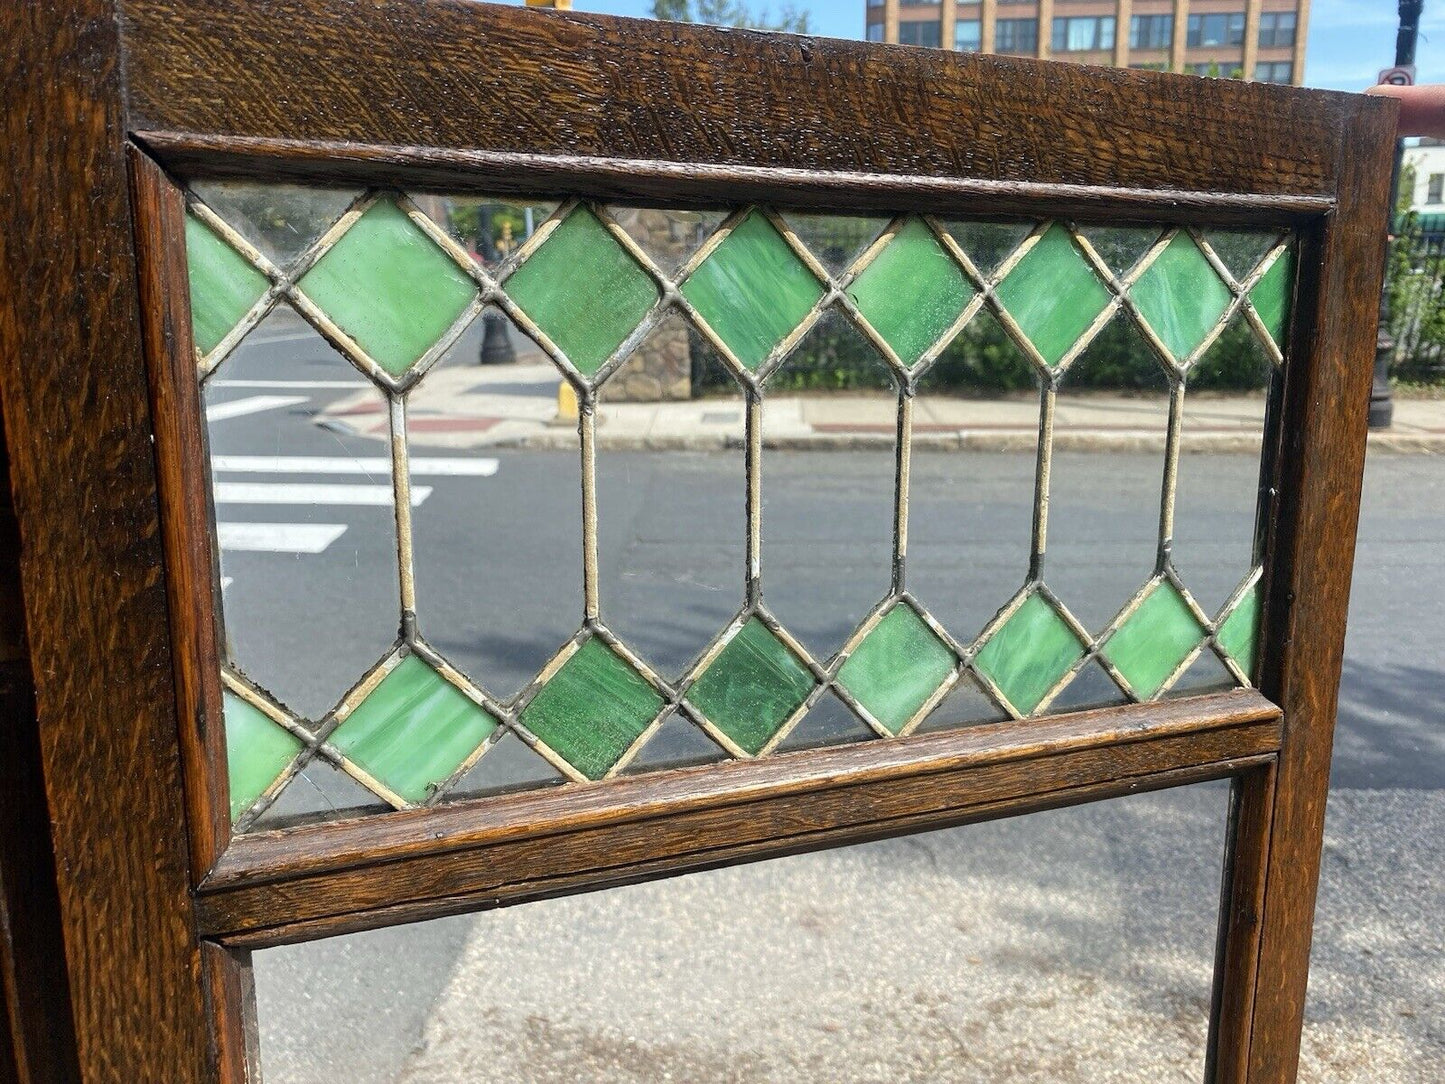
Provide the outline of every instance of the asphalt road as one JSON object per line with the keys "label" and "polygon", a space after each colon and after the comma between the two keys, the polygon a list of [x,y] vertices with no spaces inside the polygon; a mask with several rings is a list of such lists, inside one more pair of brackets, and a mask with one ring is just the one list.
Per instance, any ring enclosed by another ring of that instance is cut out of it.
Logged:
{"label": "asphalt road", "polygon": [[[1124,1053],[1134,1033],[1165,1070],[1195,1065],[1208,972],[1224,798],[1211,786],[589,897],[257,954],[267,1080],[861,1079],[1113,1079],[1100,1059]],[[1419,833],[1437,830],[1445,771],[1445,468],[1438,459],[1378,456],[1369,463],[1333,780],[1336,810],[1322,902],[1323,989],[1339,994],[1315,1013],[1346,1020],[1383,961],[1361,963],[1359,937],[1372,921],[1397,953],[1369,1021],[1402,1045],[1401,1065],[1445,1064],[1439,1023],[1398,1016],[1390,999],[1445,993],[1420,934],[1441,897],[1440,863],[1423,860]],[[418,604],[422,634],[454,662],[501,696],[519,689],[576,628],[581,612],[577,457],[553,452],[454,453],[417,447],[412,454],[496,462],[494,474],[443,473],[414,479]],[[317,553],[224,550],[227,633],[240,664],[302,713],[318,716],[381,656],[397,632],[391,508],[387,504],[279,503],[275,484],[388,485],[388,478],[225,470],[217,518],[261,546],[296,524],[335,537]],[[743,504],[740,455],[604,453],[598,462],[603,619],[665,674],[677,675],[741,604]],[[765,597],[780,619],[821,657],[833,651],[888,586],[891,457],[873,452],[784,452],[764,459]],[[971,638],[1024,578],[1033,464],[1028,455],[922,453],[914,461],[909,586],[961,640]],[[1086,624],[1100,629],[1151,571],[1159,467],[1156,456],[1060,456],[1055,480],[1048,579]],[[312,415],[360,382],[346,365],[287,325],[267,329],[220,373],[210,395],[212,454],[376,458],[384,445],[316,426]],[[1242,456],[1185,457],[1176,550],[1179,568],[1207,606],[1219,606],[1248,570],[1255,463]],[[341,780],[314,778],[311,802],[345,804],[356,796]],[[972,1020],[958,986],[961,967],[994,1011]],[[1330,861],[1375,874],[1331,882]],[[1094,1006],[1060,1029],[1049,1023],[1068,1006]],[[1044,994],[1019,983],[1029,971],[1052,974]],[[821,996],[841,1014],[790,1011]],[[1346,908],[1338,945],[1328,940],[1334,907]],[[1324,1079],[1351,1079],[1323,1052]],[[1011,1051],[1009,1076],[983,1050]],[[1370,1080],[1429,1080],[1380,1070]],[[842,1011],[853,997],[872,1025]],[[1151,936],[1168,950],[1141,955]],[[886,1003],[906,990],[912,1009]],[[861,975],[848,958],[867,951]],[[1058,1050],[1034,1048],[1049,1033]]]}

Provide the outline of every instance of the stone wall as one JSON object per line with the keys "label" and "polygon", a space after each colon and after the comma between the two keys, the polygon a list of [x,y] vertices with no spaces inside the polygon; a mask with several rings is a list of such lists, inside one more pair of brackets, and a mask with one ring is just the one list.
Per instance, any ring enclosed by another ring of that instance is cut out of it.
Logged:
{"label": "stone wall", "polygon": [[[685,400],[691,398],[691,352],[687,326],[680,318],[670,317],[651,334],[607,384],[607,396],[614,401],[647,402]],[[664,211],[652,209],[617,208],[616,219],[653,259],[666,267],[679,263],[691,253],[695,240],[691,226]]]}

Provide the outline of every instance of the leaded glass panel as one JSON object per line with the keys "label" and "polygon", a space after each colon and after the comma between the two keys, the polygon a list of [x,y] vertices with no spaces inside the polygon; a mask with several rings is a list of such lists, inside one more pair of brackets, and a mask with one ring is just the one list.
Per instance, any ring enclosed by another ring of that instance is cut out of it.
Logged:
{"label": "leaded glass panel", "polygon": [[[338,809],[404,808],[531,787],[587,784],[606,778],[1172,695],[1206,680],[1248,685],[1256,669],[1260,607],[1260,455],[1286,346],[1294,271],[1288,234],[1002,220],[852,217],[752,206],[683,211],[592,203],[224,185],[193,187],[187,233],[197,371],[210,412],[214,500],[275,506],[277,522],[220,523],[225,700],[233,817],[240,830]],[[1233,465],[1242,510],[1227,521],[1243,543],[1211,551],[1188,507],[1213,491],[1180,467],[1182,453],[1213,441],[1211,396],[1240,393]],[[248,566],[250,546],[333,498],[381,510],[367,537],[385,543],[334,585],[310,572],[336,525],[293,523],[284,566]],[[220,425],[290,405],[292,433],[244,447]],[[319,407],[280,392],[305,385],[330,389]],[[355,599],[391,597],[385,621]]]}

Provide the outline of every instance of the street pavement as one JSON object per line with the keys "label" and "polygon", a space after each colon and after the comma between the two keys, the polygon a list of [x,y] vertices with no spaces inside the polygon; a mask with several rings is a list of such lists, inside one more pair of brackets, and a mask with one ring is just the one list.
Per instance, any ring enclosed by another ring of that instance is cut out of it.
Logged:
{"label": "street pavement", "polygon": [[[1210,785],[256,954],[265,1073],[270,1083],[328,1081],[1102,1081],[1199,1079],[1227,792]],[[1445,620],[1445,468],[1439,458],[1375,453],[1368,467],[1321,892],[1303,1080],[1415,1083],[1445,1078],[1445,954],[1440,922],[1445,846]],[[396,632],[396,584],[384,443],[334,419],[336,405],[366,398],[357,374],[295,325],[276,321],[226,364],[208,393],[229,643],[245,668],[302,712],[318,716],[385,651]],[[581,612],[577,457],[574,451],[457,446],[416,434],[414,493],[420,626],[432,644],[502,696],[519,689],[575,627]],[[598,465],[604,617],[647,659],[674,676],[739,605],[743,480],[737,452],[604,450]],[[891,458],[885,449],[771,451],[764,462],[766,586],[769,603],[814,653],[828,655],[887,586]],[[915,461],[910,586],[961,639],[973,635],[1023,578],[1033,460],[1027,452],[922,452]],[[1160,461],[1152,453],[1063,454],[1057,465],[1048,575],[1085,622],[1099,628],[1149,573]],[[1246,455],[1186,456],[1177,555],[1182,572],[1209,608],[1221,604],[1248,568],[1254,461]],[[344,779],[304,780],[313,806],[364,803]],[[476,345],[465,340],[442,374],[465,366]]]}

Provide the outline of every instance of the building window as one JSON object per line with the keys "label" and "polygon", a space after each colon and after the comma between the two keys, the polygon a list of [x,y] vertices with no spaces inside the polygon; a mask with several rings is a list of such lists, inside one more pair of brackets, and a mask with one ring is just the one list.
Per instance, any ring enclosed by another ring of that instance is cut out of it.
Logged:
{"label": "building window", "polygon": [[1439,204],[1445,201],[1445,174],[1438,173],[1429,175],[1426,204]]}
{"label": "building window", "polygon": [[884,25],[881,23],[872,23],[867,26],[866,39],[870,42],[882,42],[884,39]]}
{"label": "building window", "polygon": [[1243,45],[1245,14],[1240,13],[1220,14],[1189,15],[1187,26],[1187,45],[1193,47],[1204,46]]}
{"label": "building window", "polygon": [[995,52],[1031,55],[1037,54],[1038,34],[1038,20],[1034,18],[1023,18],[1019,19],[998,19],[995,25]]}
{"label": "building window", "polygon": [[1296,12],[1266,12],[1261,15],[1258,42],[1261,47],[1288,47],[1295,45],[1296,24]]}
{"label": "building window", "polygon": [[914,45],[936,48],[941,47],[941,23],[935,20],[901,22],[899,26],[899,44]]}
{"label": "building window", "polygon": [[964,52],[978,52],[981,48],[981,24],[979,20],[960,20],[956,23],[955,32],[955,49]]}
{"label": "building window", "polygon": [[1136,15],[1131,18],[1130,33],[1130,48],[1135,49],[1163,49],[1171,47],[1173,30],[1173,16],[1169,14],[1157,14],[1155,15]]}
{"label": "building window", "polygon": [[867,5],[869,8],[882,7],[885,5],[885,0],[867,0]]}
{"label": "building window", "polygon": [[1256,64],[1254,75],[1254,81],[1287,84],[1292,82],[1293,66],[1288,60],[1278,62],[1260,62]]}
{"label": "building window", "polygon": [[1103,17],[1062,17],[1053,19],[1051,47],[1054,52],[1094,51],[1112,49],[1114,44],[1115,20],[1113,16]]}

